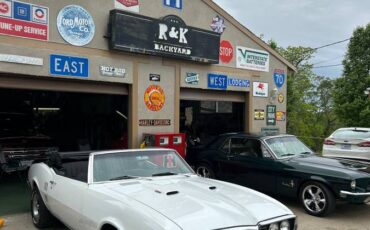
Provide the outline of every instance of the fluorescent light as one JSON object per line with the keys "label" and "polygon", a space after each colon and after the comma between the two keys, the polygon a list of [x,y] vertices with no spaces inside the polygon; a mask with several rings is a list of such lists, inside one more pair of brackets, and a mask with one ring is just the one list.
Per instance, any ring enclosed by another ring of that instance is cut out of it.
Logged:
{"label": "fluorescent light", "polygon": [[33,108],[33,110],[38,111],[60,111],[60,108]]}

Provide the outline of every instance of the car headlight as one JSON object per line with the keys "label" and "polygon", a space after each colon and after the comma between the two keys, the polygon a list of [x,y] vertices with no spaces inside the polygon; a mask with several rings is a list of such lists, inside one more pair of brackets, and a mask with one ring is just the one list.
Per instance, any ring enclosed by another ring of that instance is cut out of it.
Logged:
{"label": "car headlight", "polygon": [[285,220],[286,221],[281,222],[280,226],[280,230],[290,230],[290,225],[289,221]]}
{"label": "car headlight", "polygon": [[269,230],[279,230],[279,225],[276,223],[274,223],[269,226]]}
{"label": "car headlight", "polygon": [[356,189],[356,182],[354,179],[351,183],[351,187],[353,190]]}

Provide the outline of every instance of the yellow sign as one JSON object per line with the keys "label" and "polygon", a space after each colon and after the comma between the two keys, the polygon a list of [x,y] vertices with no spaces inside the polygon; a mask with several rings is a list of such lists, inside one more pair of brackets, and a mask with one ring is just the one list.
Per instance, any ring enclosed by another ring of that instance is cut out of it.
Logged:
{"label": "yellow sign", "polygon": [[165,94],[163,90],[160,86],[156,85],[150,85],[146,90],[144,96],[144,101],[148,109],[152,111],[158,111],[162,109],[165,103]]}
{"label": "yellow sign", "polygon": [[285,99],[283,94],[281,93],[279,93],[278,97],[278,101],[279,103],[283,103]]}
{"label": "yellow sign", "polygon": [[285,121],[286,119],[286,113],[281,111],[277,111],[276,116],[276,120],[279,121]]}
{"label": "yellow sign", "polygon": [[254,113],[254,119],[257,120],[264,120],[265,118],[265,111],[262,109],[256,109]]}

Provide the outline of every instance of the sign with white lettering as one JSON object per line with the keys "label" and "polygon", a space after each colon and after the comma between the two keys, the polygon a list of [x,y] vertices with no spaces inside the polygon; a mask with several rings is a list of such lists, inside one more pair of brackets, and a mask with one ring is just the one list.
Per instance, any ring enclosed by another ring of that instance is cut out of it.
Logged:
{"label": "sign with white lettering", "polygon": [[197,73],[186,73],[185,83],[189,84],[190,85],[198,85],[199,83],[199,74]]}
{"label": "sign with white lettering", "polygon": [[169,119],[141,119],[143,120],[139,120],[139,126],[170,126],[171,124],[171,120]]}
{"label": "sign with white lettering", "polygon": [[275,69],[274,72],[274,80],[275,84],[279,89],[282,88],[285,82],[285,71],[280,69]]}
{"label": "sign with white lettering", "polygon": [[217,64],[219,60],[220,34],[214,32],[187,26],[183,20],[177,16],[173,15],[166,16],[160,19],[155,19],[140,15],[135,14],[128,12],[116,10],[110,11],[110,26],[109,30],[110,36],[110,48],[123,51],[145,54],[172,57],[200,62]]}
{"label": "sign with white lettering", "polygon": [[183,6],[182,0],[163,0],[164,7],[165,6],[173,8],[178,9],[180,9],[181,10]]}
{"label": "sign with white lettering", "polygon": [[34,39],[46,41],[48,40],[49,30],[48,31],[49,19],[49,9],[46,7],[18,1],[8,0],[0,0],[0,34]]}
{"label": "sign with white lettering", "polygon": [[269,125],[273,126],[276,125],[276,106],[274,105],[267,105],[267,107],[266,111],[267,111],[266,123],[269,127]]}
{"label": "sign with white lettering", "polygon": [[227,75],[217,74],[208,74],[208,88],[218,89],[227,90],[228,87],[238,87],[249,88],[250,86],[250,80],[231,78],[233,77],[228,77]]}
{"label": "sign with white lettering", "polygon": [[251,70],[269,72],[269,53],[261,50],[257,50],[239,46],[237,46],[237,68],[247,69]]}
{"label": "sign with white lettering", "polygon": [[91,42],[94,36],[95,32],[95,25],[92,17],[89,12],[82,7],[77,5],[70,5],[63,8],[59,13],[57,19],[57,23],[58,31],[65,41],[73,45],[78,46],[82,46],[86,45]]}
{"label": "sign with white lettering", "polygon": [[21,64],[31,65],[42,66],[43,64],[43,60],[42,58],[38,58],[25,56],[16,55],[4,54],[0,54],[0,62],[16,63]]}
{"label": "sign with white lettering", "polygon": [[51,56],[50,54],[50,73],[53,75],[67,76],[80,77],[87,78],[89,74],[89,62],[87,58],[75,57],[60,55],[56,55],[52,54]]}
{"label": "sign with white lettering", "polygon": [[126,69],[124,68],[118,68],[110,66],[100,66],[100,71],[101,75],[111,77],[117,77],[124,78],[126,74]]}

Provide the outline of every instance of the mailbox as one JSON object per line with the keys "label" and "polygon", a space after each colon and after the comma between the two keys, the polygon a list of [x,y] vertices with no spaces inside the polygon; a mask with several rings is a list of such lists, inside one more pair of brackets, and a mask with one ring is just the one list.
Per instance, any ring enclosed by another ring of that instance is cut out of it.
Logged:
{"label": "mailbox", "polygon": [[152,147],[167,148],[176,150],[185,160],[186,152],[186,135],[183,133],[157,133],[155,134],[144,134],[144,139],[145,147]]}

